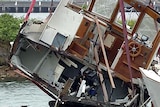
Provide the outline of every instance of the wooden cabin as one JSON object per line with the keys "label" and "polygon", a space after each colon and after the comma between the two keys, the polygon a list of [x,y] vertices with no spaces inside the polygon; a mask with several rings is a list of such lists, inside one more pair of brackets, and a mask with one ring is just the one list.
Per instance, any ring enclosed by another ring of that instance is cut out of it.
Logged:
{"label": "wooden cabin", "polygon": [[[99,45],[98,52],[101,64],[105,66],[105,61],[99,40],[96,40],[98,37],[97,25],[95,21],[96,16],[101,30],[101,35],[103,39],[103,43],[105,48],[106,54],[110,68],[116,75],[118,77],[127,82],[131,81],[130,80],[130,72],[128,66],[130,65],[132,69],[131,73],[132,73],[133,78],[137,78],[141,77],[141,73],[139,71],[139,67],[149,68],[152,62],[156,52],[158,51],[160,39],[159,33],[160,27],[159,28],[160,15],[154,10],[153,10],[151,6],[141,3],[137,0],[124,0],[124,4],[130,5],[135,12],[124,13],[126,20],[128,44],[125,44],[123,29],[123,25],[122,18],[123,14],[121,14],[120,10],[120,6],[118,0],[112,1],[108,0],[108,3],[106,0],[105,6],[100,6],[102,1],[98,0],[90,0],[90,4],[89,7],[83,10],[74,3],[68,4],[68,7],[77,12],[79,12],[82,10],[82,13],[84,16],[76,35],[79,38],[74,39],[71,46],[70,46],[68,51],[80,58],[89,57],[89,50],[92,45]],[[128,45],[129,49],[129,53],[126,52],[125,45]],[[127,58],[128,53],[130,57],[130,64],[128,63]],[[136,14],[135,18],[132,17]],[[94,54],[93,50],[92,51]]]}

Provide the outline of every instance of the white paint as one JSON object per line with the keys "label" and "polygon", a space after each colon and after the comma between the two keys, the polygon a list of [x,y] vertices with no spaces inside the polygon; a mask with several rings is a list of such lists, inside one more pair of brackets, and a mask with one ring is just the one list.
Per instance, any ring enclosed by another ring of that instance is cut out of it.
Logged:
{"label": "white paint", "polygon": [[87,80],[82,80],[81,84],[76,97],[81,97],[81,94],[84,93],[85,93],[86,83],[85,85],[86,81]]}
{"label": "white paint", "polygon": [[[83,15],[81,14],[79,14],[67,8],[66,6],[68,2],[68,0],[62,0],[57,7],[54,13],[51,17],[42,33],[41,38],[40,36],[40,40],[41,40],[46,43],[50,45],[51,45],[51,41],[53,41],[55,34],[58,33],[58,32],[67,37],[67,39],[64,45],[63,50],[67,49],[67,48],[71,43],[75,36],[81,22],[83,18]],[[50,35],[48,35],[49,32],[47,31],[47,35],[46,32],[47,29],[48,31],[48,27],[52,29],[49,30],[54,31],[54,34]]]}
{"label": "white paint", "polygon": [[160,76],[155,73],[155,72],[151,70],[147,70],[142,68],[140,68],[140,70],[142,74],[143,79],[148,91],[152,101],[154,105],[154,107],[159,107],[160,103],[160,96],[159,98],[160,94],[159,92],[160,86]]}

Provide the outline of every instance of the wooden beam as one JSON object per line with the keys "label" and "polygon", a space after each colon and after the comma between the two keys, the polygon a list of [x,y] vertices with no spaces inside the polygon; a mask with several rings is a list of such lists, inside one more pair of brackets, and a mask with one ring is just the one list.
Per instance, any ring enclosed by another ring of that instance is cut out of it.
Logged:
{"label": "wooden beam", "polygon": [[144,13],[146,13],[150,16],[155,20],[156,20],[157,22],[158,18],[160,18],[160,17],[159,13],[152,9],[151,7],[147,6],[144,11],[146,12]]}
{"label": "wooden beam", "polygon": [[116,19],[119,9],[119,3],[117,2],[116,8],[114,10],[111,17],[110,22],[112,24],[113,24],[115,19]]}
{"label": "wooden beam", "polygon": [[97,64],[98,72],[97,70],[98,74],[98,75],[100,79],[100,81],[102,88],[104,96],[104,102],[107,102],[108,100],[108,95],[105,84],[103,76],[100,72],[101,72],[101,68],[100,70],[98,63],[99,65],[99,58],[97,48],[97,46],[95,46],[94,49],[95,59]]}
{"label": "wooden beam", "polygon": [[108,73],[112,87],[113,88],[115,88],[115,85],[112,77],[111,72],[108,61],[106,54],[106,53],[103,41],[102,36],[101,30],[100,29],[99,22],[96,16],[95,20],[96,22],[99,35],[100,42],[103,54],[104,60],[105,60],[105,64],[107,68]]}
{"label": "wooden beam", "polygon": [[137,19],[135,26],[134,24],[134,29],[132,31],[132,35],[131,33],[132,37],[134,33],[138,31],[136,30],[138,30],[140,25],[141,25],[141,23],[145,15],[145,12],[141,12],[138,18],[138,21]]}
{"label": "wooden beam", "polygon": [[91,12],[93,8],[96,1],[97,0],[91,0],[91,1],[88,11],[90,11]]}
{"label": "wooden beam", "polygon": [[153,45],[152,50],[146,65],[145,68],[148,69],[150,65],[152,60],[153,60],[153,56],[154,56],[157,49],[160,43],[160,31],[159,31],[156,37],[153,42]]}

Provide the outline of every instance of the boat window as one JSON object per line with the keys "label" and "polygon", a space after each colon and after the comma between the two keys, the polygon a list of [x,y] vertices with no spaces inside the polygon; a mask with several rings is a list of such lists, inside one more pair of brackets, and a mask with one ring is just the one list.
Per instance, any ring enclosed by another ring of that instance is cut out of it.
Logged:
{"label": "boat window", "polygon": [[[155,22],[155,20],[148,15],[146,14],[143,19],[141,24],[140,25],[140,26],[137,32],[139,37],[143,39],[145,39],[147,36],[148,39],[147,44],[149,45],[153,45],[152,44],[154,40],[157,35],[158,31],[157,33],[157,30],[160,30],[160,25],[159,24]],[[148,46],[150,47],[152,46]]]}
{"label": "boat window", "polygon": [[[126,24],[126,26],[129,32],[130,30],[130,33],[133,29],[135,25],[140,14],[140,12],[137,12],[135,8],[127,4],[125,4],[125,9],[124,7],[125,12]],[[115,24],[120,26],[122,29],[122,15],[120,11],[119,11],[116,18],[114,22]]]}
{"label": "boat window", "polygon": [[63,46],[67,38],[63,35],[59,33],[57,33],[52,43],[53,46],[59,48],[63,48]]}
{"label": "boat window", "polygon": [[95,4],[92,11],[105,17],[109,19],[110,19],[115,7],[116,7],[117,1],[119,0],[96,0]]}
{"label": "boat window", "polygon": [[76,5],[83,8],[83,9],[87,9],[91,1],[92,0],[70,0],[69,3],[72,4]]}

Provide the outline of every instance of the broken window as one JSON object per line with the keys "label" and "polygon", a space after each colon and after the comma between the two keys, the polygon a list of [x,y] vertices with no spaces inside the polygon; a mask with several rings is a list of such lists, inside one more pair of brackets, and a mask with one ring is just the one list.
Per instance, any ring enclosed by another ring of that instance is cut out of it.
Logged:
{"label": "broken window", "polygon": [[93,12],[94,12],[101,15],[106,17],[106,18],[110,19],[113,12],[116,6],[118,0],[96,0],[93,10]]}
{"label": "broken window", "polygon": [[143,35],[147,35],[145,36],[149,37],[149,42],[151,42],[152,43],[157,35],[158,32],[156,31],[160,29],[160,27],[159,23],[157,23],[154,19],[153,21],[153,17],[152,19],[149,15],[146,14],[143,19],[141,24],[140,25],[139,29],[138,30],[138,34],[142,36]]}
{"label": "broken window", "polygon": [[[140,12],[137,12],[135,8],[127,4],[124,4],[125,7],[124,7],[126,22],[126,26],[129,31],[132,31],[133,30],[138,18],[140,14]],[[119,7],[119,11],[116,18],[114,22],[117,26],[118,24],[122,29],[122,15]]]}

